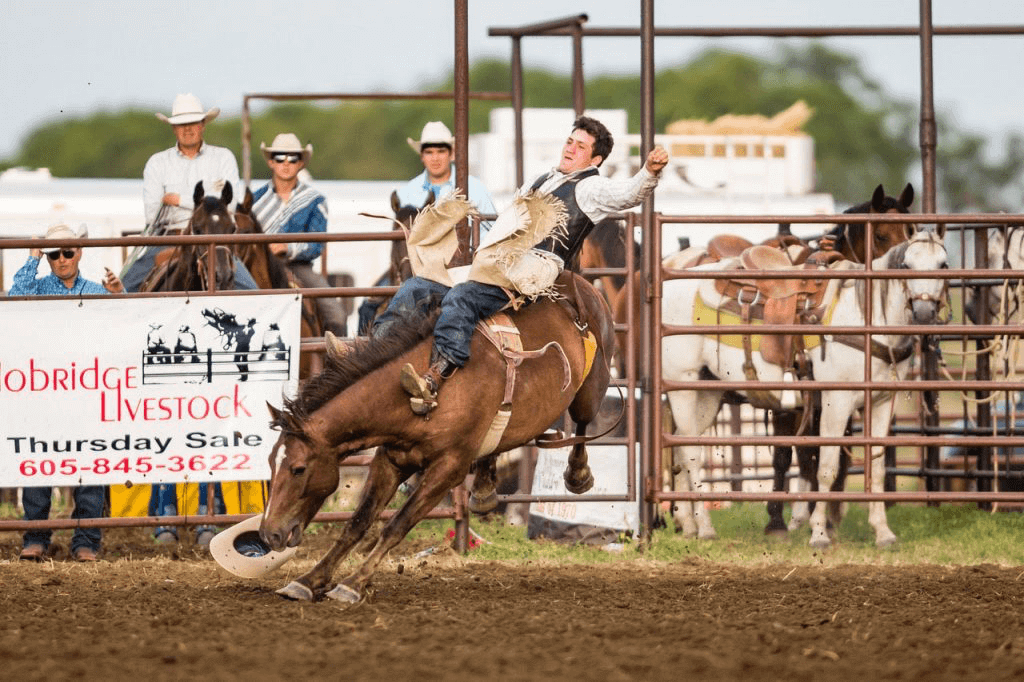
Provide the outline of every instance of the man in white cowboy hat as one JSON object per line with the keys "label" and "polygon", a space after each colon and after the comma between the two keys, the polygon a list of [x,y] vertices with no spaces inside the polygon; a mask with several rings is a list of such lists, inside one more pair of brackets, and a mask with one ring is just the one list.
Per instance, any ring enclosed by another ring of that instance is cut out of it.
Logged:
{"label": "man in white cowboy hat", "polygon": [[[82,247],[55,247],[42,245],[30,250],[29,258],[14,276],[9,296],[34,296],[121,293],[125,290],[118,276],[108,269],[101,284],[90,281],[81,276],[79,266],[82,256]],[[76,231],[64,224],[50,226],[44,236],[43,240],[53,240],[82,239],[88,237],[88,229],[84,224]],[[45,276],[36,278],[38,266],[45,252],[51,273]]]}
{"label": "man in white cowboy hat", "polygon": [[[327,228],[327,204],[323,195],[300,179],[299,175],[313,154],[312,144],[303,145],[294,133],[281,133],[276,136],[270,146],[261,143],[260,147],[272,174],[271,181],[255,191],[252,211],[265,233],[276,234],[326,233]],[[325,288],[330,286],[324,277],[313,268],[312,262],[322,254],[323,242],[271,243],[270,248],[275,255],[285,260],[290,270],[304,287]],[[338,298],[319,297],[314,299],[324,326],[338,336],[347,336],[346,316]]]}
{"label": "man in white cowboy hat", "polygon": [[[220,193],[227,182],[237,192],[240,186],[237,161],[230,150],[206,144],[203,138],[206,124],[220,114],[219,108],[204,110],[198,98],[190,93],[177,95],[173,101],[171,116],[156,112],[158,119],[171,125],[176,141],[175,146],[152,155],[145,165],[143,175],[143,198],[146,224],[143,235],[158,235],[182,230],[187,226],[193,210],[192,199],[196,184],[202,180],[206,194]],[[153,266],[155,253],[167,247],[135,247],[120,275],[128,291],[137,291]],[[237,266],[241,263],[236,258],[236,288],[253,289],[258,288],[244,267],[238,273]]]}
{"label": "man in white cowboy hat", "polygon": [[[51,243],[32,248],[26,263],[14,276],[9,296],[41,296],[64,295],[70,296],[113,293],[121,293],[123,288],[117,276],[108,269],[101,285],[82,277],[79,271],[82,247],[55,246]],[[74,518],[98,518],[104,516],[105,492],[103,485],[74,487]],[[22,496],[25,519],[32,521],[48,519],[51,507],[52,487],[24,487]],[[100,551],[101,529],[78,527],[74,532],[71,542],[72,557],[79,561],[95,561]],[[41,561],[50,555],[51,530],[36,529],[25,532],[20,560]],[[43,241],[78,239],[88,237],[87,228],[83,225],[77,232],[63,223],[48,228]],[[44,253],[52,273],[37,279],[37,270]]]}
{"label": "man in white cowboy hat", "polygon": [[[423,127],[419,141],[407,137],[407,142],[414,151],[419,154],[424,167],[424,171],[400,187],[397,192],[401,205],[406,206],[422,207],[426,201],[429,192],[433,192],[435,199],[439,199],[454,191],[456,177],[454,165],[454,136],[442,121],[430,121]],[[484,184],[476,177],[469,175],[468,180],[468,198],[476,207],[479,213],[486,215],[496,215],[496,211],[491,198]],[[481,239],[488,228],[490,223],[481,223]],[[467,188],[459,188],[465,195]]]}

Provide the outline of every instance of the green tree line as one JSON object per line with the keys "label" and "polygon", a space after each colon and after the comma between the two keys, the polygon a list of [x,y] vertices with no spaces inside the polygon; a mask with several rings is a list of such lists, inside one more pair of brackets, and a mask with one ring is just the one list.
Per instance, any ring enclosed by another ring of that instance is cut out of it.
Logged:
{"label": "green tree line", "polygon": [[[713,49],[677,66],[662,69],[655,74],[655,130],[679,119],[713,119],[724,114],[774,115],[802,98],[815,111],[805,130],[815,139],[816,191],[831,193],[841,205],[863,202],[879,182],[895,192],[918,170],[918,104],[894,97],[862,70],[856,58],[814,42],[799,47],[782,47],[770,58]],[[252,117],[252,166],[256,180],[269,176],[258,147],[281,131],[291,131],[315,145],[309,171],[319,179],[405,179],[423,168],[404,140],[417,135],[426,120],[442,120],[452,126],[452,105],[446,101],[347,101],[330,106],[290,102],[267,107]],[[0,162],[0,166],[49,167],[57,177],[139,178],[148,156],[174,142],[166,126],[149,111],[126,110],[43,124],[28,135],[15,156]],[[991,161],[985,137],[959,128],[939,112],[938,186],[940,210],[1016,210],[1020,195],[1020,173],[1024,165],[1024,140],[1013,135],[998,157]],[[638,75],[599,75],[586,79],[585,94],[587,108],[626,108],[634,134],[640,126],[640,83]],[[524,72],[524,102],[527,107],[571,107],[571,78],[537,68]],[[512,81],[508,62],[489,58],[472,64],[469,87],[475,91],[509,91]],[[207,128],[206,141],[230,148],[241,158],[241,118],[221,117]],[[486,132],[489,109],[509,103],[471,101],[469,132]],[[452,90],[451,75],[443,81],[424,84],[424,90]]]}

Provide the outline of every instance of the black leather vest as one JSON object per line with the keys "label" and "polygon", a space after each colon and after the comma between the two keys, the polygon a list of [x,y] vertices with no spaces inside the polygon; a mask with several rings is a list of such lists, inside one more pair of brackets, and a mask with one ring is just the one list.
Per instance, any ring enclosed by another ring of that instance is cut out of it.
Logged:
{"label": "black leather vest", "polygon": [[[596,167],[590,167],[565,181],[550,193],[562,201],[568,214],[567,229],[567,236],[562,242],[551,237],[538,244],[536,248],[556,254],[563,260],[567,269],[578,271],[578,254],[586,237],[594,227],[594,223],[579,207],[575,198],[575,186],[580,180],[600,174]],[[550,172],[541,176],[530,189],[535,190],[551,177]]]}

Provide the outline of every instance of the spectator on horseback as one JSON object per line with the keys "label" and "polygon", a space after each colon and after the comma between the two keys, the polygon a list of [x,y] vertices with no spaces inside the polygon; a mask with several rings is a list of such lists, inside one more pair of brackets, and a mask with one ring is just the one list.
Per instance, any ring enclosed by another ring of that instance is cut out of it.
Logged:
{"label": "spectator on horseback", "polygon": [[[407,142],[413,150],[419,154],[425,170],[400,187],[397,191],[400,205],[422,207],[432,192],[436,201],[454,192],[456,176],[454,164],[454,136],[443,122],[432,121],[425,124],[418,141],[407,137]],[[479,213],[485,215],[493,215],[497,213],[492,200],[483,182],[471,174],[468,178],[468,198],[476,207]],[[490,223],[484,222],[480,225],[482,239],[489,227]]]}
{"label": "spectator on horseback", "polygon": [[[545,260],[555,263],[558,270],[575,267],[583,241],[595,224],[612,214],[638,205],[653,191],[668,160],[667,151],[657,146],[648,155],[644,165],[632,178],[617,180],[601,177],[598,168],[612,151],[613,139],[606,127],[595,119],[584,116],[576,120],[563,148],[559,166],[520,189],[519,195],[549,196],[557,199],[565,211],[565,225],[560,232],[529,246],[542,252]],[[438,283],[415,276],[402,285],[378,323],[384,333],[387,324],[407,311],[415,310],[419,303],[414,297],[431,288],[435,295],[442,293],[441,311],[434,327],[434,340],[429,368],[421,375],[408,363],[401,371],[402,388],[410,394],[413,411],[424,415],[436,406],[438,392],[443,382],[469,360],[470,345],[477,322],[503,309],[521,294],[518,290],[475,279],[484,273],[471,269],[469,279],[449,289]],[[519,220],[510,214],[518,209],[515,203],[508,211],[511,224],[515,225]],[[504,238],[491,233],[493,240]],[[504,213],[495,224],[503,223]]]}
{"label": "spectator on horseback", "polygon": [[[82,247],[67,247],[55,248],[43,246],[31,249],[27,262],[14,276],[9,296],[42,296],[61,295],[72,296],[94,294],[121,293],[124,288],[117,276],[108,269],[102,285],[86,279],[79,273],[79,265],[82,255]],[[74,504],[73,519],[104,517],[106,497],[104,485],[75,486],[73,494]],[[96,561],[101,547],[101,528],[76,527],[71,542],[71,555],[78,561]],[[24,487],[22,498],[26,521],[48,520],[51,507],[52,487]],[[23,560],[41,561],[50,554],[51,529],[28,530],[23,536],[23,547],[19,557]],[[77,233],[65,225],[59,224],[48,228],[43,240],[85,238],[88,230],[83,226]],[[44,252],[51,272],[48,276],[36,278],[37,268]]]}
{"label": "spectator on horseback", "polygon": [[[283,133],[276,136],[269,147],[261,143],[260,147],[272,174],[271,181],[254,192],[252,212],[266,234],[326,233],[327,229],[327,203],[323,195],[300,179],[299,174],[306,166],[314,151],[311,144],[302,147],[298,137],[291,133]],[[323,242],[270,243],[271,252],[286,261],[288,268],[303,287],[314,288],[326,288],[330,286],[324,276],[315,270],[311,263],[323,253]],[[340,336],[346,336],[346,316],[340,300],[334,297],[317,297],[316,302],[318,313],[325,328]]]}
{"label": "spectator on horseback", "polygon": [[[179,233],[186,229],[195,207],[192,204],[196,184],[202,181],[207,192],[219,194],[228,182],[236,189],[240,187],[237,161],[230,150],[204,143],[205,125],[219,115],[219,107],[204,111],[199,99],[194,94],[179,94],[174,100],[170,117],[156,112],[157,119],[170,124],[176,139],[175,146],[152,155],[145,165],[143,175],[143,197],[146,226],[141,234],[148,236]],[[150,246],[134,248],[120,274],[127,291],[137,291],[154,266],[157,253],[171,247]],[[256,285],[243,266],[240,273],[236,271],[236,288],[256,289]]]}

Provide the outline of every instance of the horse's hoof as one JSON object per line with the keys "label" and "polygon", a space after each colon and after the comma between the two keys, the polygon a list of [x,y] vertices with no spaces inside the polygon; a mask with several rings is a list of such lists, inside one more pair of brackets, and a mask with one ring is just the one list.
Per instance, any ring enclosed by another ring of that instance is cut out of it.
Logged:
{"label": "horse's hoof", "polygon": [[588,491],[594,486],[594,478],[589,466],[586,466],[578,471],[566,470],[563,476],[566,488],[570,492],[579,495]]}
{"label": "horse's hoof", "polygon": [[823,551],[830,548],[832,543],[827,537],[823,539],[811,539],[810,544],[810,548]]}
{"label": "horse's hoof", "polygon": [[496,491],[492,490],[488,494],[478,497],[475,493],[471,494],[468,504],[469,509],[473,514],[483,515],[494,511],[498,505],[498,499]]}
{"label": "horse's hoof", "polygon": [[895,536],[891,536],[893,537],[881,538],[876,541],[876,547],[879,549],[893,549],[897,548],[898,544],[898,538]]}
{"label": "horse's hoof", "polygon": [[769,540],[780,541],[788,540],[789,535],[787,529],[783,527],[784,528],[765,528],[765,535]]}
{"label": "horse's hoof", "polygon": [[362,598],[361,594],[355,590],[343,584],[339,583],[333,589],[326,593],[326,597],[343,603],[354,604],[358,603]]}
{"label": "horse's hoof", "polygon": [[312,602],[314,598],[314,593],[310,588],[296,581],[292,581],[283,588],[276,591],[277,594],[290,600],[299,601],[307,601]]}
{"label": "horse's hoof", "polygon": [[713,541],[718,540],[718,536],[716,531],[713,530],[709,532],[698,532],[698,540],[709,541]]}

